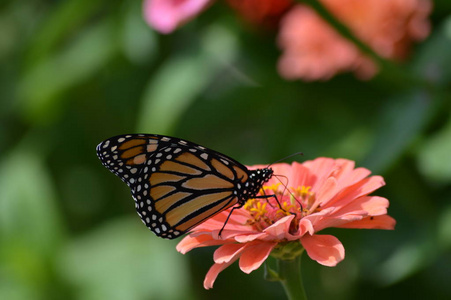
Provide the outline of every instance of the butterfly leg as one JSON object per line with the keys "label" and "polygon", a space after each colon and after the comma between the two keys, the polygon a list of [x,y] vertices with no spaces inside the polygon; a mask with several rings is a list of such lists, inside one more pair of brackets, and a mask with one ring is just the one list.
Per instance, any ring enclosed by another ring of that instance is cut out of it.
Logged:
{"label": "butterfly leg", "polygon": [[[273,197],[276,201],[279,208],[283,210],[283,208],[282,208],[280,203],[276,195],[274,194],[270,194],[272,195],[266,195],[256,196],[253,198],[262,199],[267,199]],[[267,202],[270,206],[274,208],[274,207],[268,200]]]}
{"label": "butterfly leg", "polygon": [[226,219],[226,220],[223,225],[218,234],[218,237],[221,237],[221,234],[225,227],[230,217],[235,209],[237,209],[241,208],[244,204],[244,203],[237,206],[232,207],[232,209]]}
{"label": "butterfly leg", "polygon": [[[284,210],[282,211],[286,211],[287,210],[283,209],[276,195],[274,194],[270,195],[255,196],[254,198],[263,198],[267,199],[271,197],[275,197],[274,198],[276,201],[278,205],[279,209]],[[289,213],[296,216],[296,213],[287,211]],[[273,207],[269,201],[267,201],[268,204],[272,207]],[[302,209],[302,206],[301,207]]]}

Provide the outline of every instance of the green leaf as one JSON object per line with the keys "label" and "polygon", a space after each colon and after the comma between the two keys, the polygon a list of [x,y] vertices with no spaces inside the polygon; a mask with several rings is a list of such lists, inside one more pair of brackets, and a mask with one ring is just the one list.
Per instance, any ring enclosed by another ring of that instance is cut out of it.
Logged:
{"label": "green leaf", "polygon": [[[4,155],[0,165],[0,272],[0,299],[27,299],[27,294],[32,294],[34,299],[39,299],[42,291],[41,289],[52,281],[52,271],[49,267],[51,261],[62,242],[64,229],[57,208],[57,198],[55,188],[48,170],[44,164],[41,156],[37,154],[35,143],[26,139],[8,154]],[[19,288],[20,292],[11,290],[11,286]]]}
{"label": "green leaf", "polygon": [[425,268],[429,264],[437,257],[437,251],[432,240],[426,241],[417,241],[413,244],[398,245],[397,249],[375,272],[375,279],[382,285],[391,285],[401,281]]}
{"label": "green leaf", "polygon": [[26,58],[31,65],[53,54],[58,45],[66,38],[73,33],[74,29],[83,24],[86,20],[94,15],[102,7],[102,3],[105,0],[69,0],[56,3],[57,4],[51,7],[53,8],[43,19],[39,24],[40,26],[33,35],[31,43],[28,45]]}
{"label": "green leaf", "polygon": [[133,1],[123,4],[127,6],[123,21],[122,33],[121,37],[123,50],[128,59],[138,65],[146,62],[154,58],[157,53],[157,44],[156,35],[143,20],[142,13],[142,3],[139,1]]}
{"label": "green leaf", "polygon": [[143,102],[137,126],[139,132],[151,132],[163,134],[169,134],[174,128],[179,119],[189,106],[206,88],[212,81],[217,73],[222,69],[229,65],[235,55],[236,49],[235,40],[232,34],[224,28],[218,27],[210,27],[207,31],[202,34],[202,42],[201,49],[197,52],[189,51],[171,58],[164,64],[154,77],[151,78],[143,97]]}
{"label": "green leaf", "polygon": [[425,92],[418,90],[413,90],[408,93],[392,97],[388,100],[385,108],[380,114],[378,127],[375,138],[374,144],[369,153],[362,163],[366,167],[376,173],[382,173],[388,168],[402,155],[415,139],[422,131],[431,114],[432,108],[430,95]]}
{"label": "green leaf", "polygon": [[42,253],[49,253],[61,237],[61,225],[56,206],[56,192],[51,177],[42,161],[42,158],[32,152],[33,146],[25,142],[15,149],[0,162],[0,232],[2,238],[11,239],[28,246],[30,251]]}
{"label": "green leaf", "polygon": [[447,252],[451,249],[451,206],[449,205],[442,210],[440,216],[439,214],[438,229],[438,236],[439,244],[440,248]]}
{"label": "green leaf", "polygon": [[418,154],[418,163],[420,171],[432,182],[441,182],[443,183],[451,181],[451,118],[444,128],[443,128],[433,136],[427,138],[419,149]]}
{"label": "green leaf", "polygon": [[87,79],[92,76],[102,68],[114,55],[118,49],[115,39],[114,24],[107,20],[82,32],[79,37],[59,53],[39,63],[25,73],[18,87],[18,92],[22,111],[25,116],[33,121],[47,121],[52,114],[56,110],[59,103],[65,99],[61,96],[64,91]]}
{"label": "green leaf", "polygon": [[118,299],[189,299],[189,277],[185,257],[176,251],[174,242],[158,238],[143,226],[136,215],[129,218],[116,220],[108,223],[71,242],[62,256],[60,262],[60,272],[65,279],[77,288],[77,298],[86,300],[105,299],[113,300]]}
{"label": "green leaf", "polygon": [[451,47],[451,17],[448,17],[439,28],[433,32],[431,36],[419,49],[413,68],[414,72],[434,83],[444,86],[448,85],[451,79],[451,55],[449,55]]}

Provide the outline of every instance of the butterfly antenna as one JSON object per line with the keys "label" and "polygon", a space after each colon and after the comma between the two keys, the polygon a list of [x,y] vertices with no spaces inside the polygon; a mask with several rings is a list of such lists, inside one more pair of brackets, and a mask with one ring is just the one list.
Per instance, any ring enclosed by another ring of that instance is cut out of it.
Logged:
{"label": "butterfly antenna", "polygon": [[298,152],[294,153],[283,158],[275,161],[268,165],[267,167],[271,167],[270,166],[281,161],[288,160],[286,159],[299,155],[301,155],[302,157],[303,153],[304,152]]}
{"label": "butterfly antenna", "polygon": [[[301,211],[303,208],[302,204],[301,203],[295,196],[288,188],[288,178],[286,176],[282,175],[274,175],[274,176],[284,187],[283,195],[284,194],[286,190],[296,201],[300,206]],[[282,177],[286,179],[287,183],[285,183],[278,177]]]}

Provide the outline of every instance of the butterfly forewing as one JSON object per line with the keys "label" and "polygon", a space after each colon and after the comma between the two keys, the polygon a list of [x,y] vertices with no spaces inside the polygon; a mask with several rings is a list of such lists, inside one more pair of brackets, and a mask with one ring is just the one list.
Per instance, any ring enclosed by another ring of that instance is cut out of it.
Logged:
{"label": "butterfly forewing", "polygon": [[112,137],[97,146],[97,153],[104,166],[119,177],[130,187],[137,211],[144,223],[158,236],[171,239],[180,235],[209,218],[226,209],[237,204],[241,205],[251,196],[255,196],[263,183],[271,177],[273,171],[268,169],[262,174],[258,171],[249,171],[246,167],[234,160],[222,154],[191,142],[171,137],[146,134],[136,134]]}

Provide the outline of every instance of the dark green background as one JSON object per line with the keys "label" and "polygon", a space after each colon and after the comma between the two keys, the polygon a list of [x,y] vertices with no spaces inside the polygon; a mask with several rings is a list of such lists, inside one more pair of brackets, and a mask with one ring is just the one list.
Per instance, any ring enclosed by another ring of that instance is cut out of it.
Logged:
{"label": "dark green background", "polygon": [[175,251],[176,242],[158,239],[140,223],[127,187],[101,166],[95,154],[95,147],[100,141],[117,134],[137,132],[167,134],[190,140],[227,154],[248,165],[269,163],[302,150],[301,161],[323,156],[348,158],[384,177],[387,185],[375,193],[390,200],[389,214],[398,221],[395,231],[327,229],[342,241],[346,250],[346,259],[334,268],[321,266],[304,255],[302,271],[309,299],[398,299],[410,298],[451,299],[451,106],[451,1],[436,0],[432,16],[433,30],[428,39],[415,47],[409,61],[395,67],[399,74],[385,69],[371,81],[360,81],[346,73],[324,83],[285,82],[275,71],[280,52],[275,43],[275,33],[258,31],[245,24],[225,5],[219,2],[196,19],[169,36],[157,35],[142,21],[141,1],[72,0],[62,1],[41,0],[17,1],[7,0],[0,5],[0,299],[176,299],[273,299],[284,296],[281,285],[263,280],[263,267],[247,276],[235,264],[220,274],[212,291],[202,287],[204,277],[212,263],[213,248],[197,249],[184,256]]}

